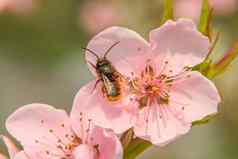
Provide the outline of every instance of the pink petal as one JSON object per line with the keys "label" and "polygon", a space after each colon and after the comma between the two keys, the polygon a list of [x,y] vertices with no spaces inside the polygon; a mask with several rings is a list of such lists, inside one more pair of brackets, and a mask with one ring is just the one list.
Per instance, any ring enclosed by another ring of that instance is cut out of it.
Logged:
{"label": "pink petal", "polygon": [[94,140],[93,139],[93,143],[98,144],[99,155],[99,159],[122,159],[123,153],[122,146],[119,140],[115,134],[111,131],[108,131],[104,129],[97,127],[96,126],[91,134]]}
{"label": "pink petal", "polygon": [[7,147],[10,158],[13,159],[16,154],[17,152],[18,154],[19,150],[11,139],[3,135],[0,135],[0,136],[4,142]]}
{"label": "pink petal", "polygon": [[[6,123],[6,127],[9,132],[19,141],[20,141],[24,148],[25,152],[33,158],[42,158],[42,157],[47,159],[52,157],[51,153],[57,154],[59,157],[65,154],[62,154],[62,150],[58,149],[59,141],[66,143],[69,143],[69,139],[65,137],[72,135],[70,120],[67,115],[65,111],[54,108],[48,105],[42,104],[31,104],[22,107],[17,110],[7,119]],[[46,153],[49,152],[49,154]]]}
{"label": "pink petal", "polygon": [[97,156],[96,151],[92,146],[84,144],[79,145],[78,148],[77,146],[73,152],[73,158],[76,159],[95,159]]}
{"label": "pink petal", "polygon": [[[81,138],[83,143],[89,145],[81,145],[76,148],[73,153],[74,157],[79,159],[84,158],[88,159],[92,158],[94,159],[94,157],[98,159],[122,159],[122,147],[120,142],[116,135],[111,131],[98,127],[94,125],[93,121],[89,120],[88,115],[80,112],[78,112],[79,114],[76,114],[77,112],[73,112],[75,113],[72,113],[72,120],[73,128],[77,135]],[[94,156],[99,156],[99,158],[98,158]],[[96,149],[94,148],[97,147]]]}
{"label": "pink petal", "polygon": [[12,159],[30,159],[29,156],[26,155],[24,151],[20,151],[20,152],[16,154],[16,156]]}
{"label": "pink petal", "polygon": [[4,155],[0,153],[0,159],[6,159],[8,158]]}
{"label": "pink petal", "polygon": [[164,25],[157,29],[151,31],[150,36],[151,43],[152,45],[152,49],[155,55],[159,58],[165,58],[169,63],[169,69],[176,71],[181,71],[184,67],[189,66],[194,66],[200,63],[204,60],[208,53],[209,47],[210,46],[208,38],[204,36],[199,32],[197,31],[196,26],[191,20],[185,19],[180,19],[177,21],[167,21]]}
{"label": "pink petal", "polygon": [[96,81],[94,80],[86,85],[80,89],[75,98],[71,114],[73,121],[78,122],[79,122],[81,117],[79,113],[87,114],[88,118],[93,120],[93,122],[97,125],[105,128],[109,128],[113,129],[116,133],[121,133],[128,129],[132,126],[131,121],[131,112],[123,107],[127,105],[127,103],[124,103],[124,100],[118,102],[112,103],[110,103],[103,97],[100,85],[99,84],[95,90],[94,91],[94,86]]}
{"label": "pink petal", "polygon": [[[134,131],[136,136],[144,139],[149,141],[153,144],[159,146],[163,146],[169,143],[174,140],[180,136],[185,134],[190,130],[191,126],[191,124],[182,122],[179,118],[177,118],[167,106],[161,106],[155,105],[153,106],[144,108],[138,115],[136,123],[134,127]],[[148,120],[148,123],[145,121]]]}
{"label": "pink petal", "polygon": [[192,72],[189,76],[185,77],[182,81],[175,84],[174,85],[172,90],[171,91],[171,105],[173,105],[178,110],[182,110],[184,114],[185,118],[186,121],[191,122],[198,120],[200,120],[208,115],[211,115],[217,113],[218,109],[218,104],[219,104],[221,100],[218,91],[213,83],[198,72]]}
{"label": "pink petal", "polygon": [[[106,29],[95,36],[89,43],[87,47],[89,49],[95,52],[99,57],[103,57],[105,53],[111,46],[117,42],[119,42],[120,43],[115,46],[114,46],[108,55],[107,58],[119,71],[121,73],[124,75],[130,74],[134,69],[135,71],[138,66],[137,65],[141,63],[137,61],[139,60],[134,60],[135,56],[144,56],[144,55],[149,47],[149,45],[140,35],[133,31],[122,27],[113,27]],[[87,52],[86,56],[86,60],[92,62],[95,66],[96,64],[96,60],[95,56],[90,53]],[[90,70],[95,74],[95,69],[90,66],[92,65],[89,65]]]}

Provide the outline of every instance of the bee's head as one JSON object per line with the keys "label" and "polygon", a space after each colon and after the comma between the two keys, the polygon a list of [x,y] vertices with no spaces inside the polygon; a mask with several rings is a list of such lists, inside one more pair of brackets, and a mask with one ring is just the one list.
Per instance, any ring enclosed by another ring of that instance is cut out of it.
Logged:
{"label": "bee's head", "polygon": [[101,58],[97,60],[97,62],[96,66],[98,67],[102,67],[108,65],[110,65],[110,63],[107,59],[103,58]]}
{"label": "bee's head", "polygon": [[106,59],[99,59],[97,62],[96,67],[98,71],[105,74],[110,73],[112,73],[113,69],[112,69],[110,61],[109,61]]}

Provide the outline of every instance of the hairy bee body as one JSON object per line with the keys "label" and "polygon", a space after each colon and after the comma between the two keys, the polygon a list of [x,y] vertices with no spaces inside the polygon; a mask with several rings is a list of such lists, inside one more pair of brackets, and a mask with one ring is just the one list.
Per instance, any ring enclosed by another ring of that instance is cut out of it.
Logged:
{"label": "hairy bee body", "polygon": [[91,50],[87,48],[84,49],[93,55],[97,58],[96,64],[95,65],[89,61],[88,61],[91,66],[95,69],[98,76],[98,79],[95,85],[95,89],[99,81],[103,82],[102,83],[102,91],[108,100],[109,101],[116,101],[120,99],[122,92],[121,82],[123,78],[122,76],[111,63],[106,57],[112,48],[118,44],[120,43],[118,42],[116,42],[107,50],[103,56],[104,57],[99,57],[96,53]]}
{"label": "hairy bee body", "polygon": [[121,83],[120,85],[121,78],[120,74],[118,72],[113,66],[107,59],[101,59],[97,62],[96,67],[96,71],[99,77],[99,78],[103,83],[102,90],[103,92],[106,96],[109,101],[117,101],[119,98],[120,100],[121,92]]}

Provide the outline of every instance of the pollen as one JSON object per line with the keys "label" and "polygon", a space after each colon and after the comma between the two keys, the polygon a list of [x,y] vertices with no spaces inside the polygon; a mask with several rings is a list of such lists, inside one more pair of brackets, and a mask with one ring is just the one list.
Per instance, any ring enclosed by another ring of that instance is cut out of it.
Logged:
{"label": "pollen", "polygon": [[[152,64],[153,60],[148,60],[147,64],[145,67],[138,76],[133,75],[129,83],[130,85],[130,92],[135,95],[136,100],[139,104],[139,108],[143,108],[147,106],[157,105],[161,106],[165,106],[169,104],[170,100],[170,91],[172,87],[174,82],[179,79],[180,79],[180,75],[182,75],[188,71],[189,71],[189,69],[185,69],[177,75],[171,75],[172,72],[173,74],[173,70],[169,69],[168,68],[169,62],[165,61],[160,71],[158,71],[153,63]],[[189,78],[189,75],[186,76]]]}

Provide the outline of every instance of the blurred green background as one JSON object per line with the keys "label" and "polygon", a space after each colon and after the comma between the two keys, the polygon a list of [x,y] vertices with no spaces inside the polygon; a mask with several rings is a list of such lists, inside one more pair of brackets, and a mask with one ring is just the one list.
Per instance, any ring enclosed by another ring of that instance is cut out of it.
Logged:
{"label": "blurred green background", "polygon": [[[19,0],[22,4],[34,1],[34,7],[25,7],[22,5],[2,4],[7,2],[0,2],[0,133],[7,134],[5,127],[5,118],[17,108],[23,105],[35,102],[46,103],[70,111],[73,99],[80,87],[88,82],[93,78],[88,70],[84,60],[84,55],[81,48],[86,46],[91,37],[99,31],[108,26],[114,25],[118,25],[127,27],[137,31],[146,38],[150,30],[159,26],[162,10],[162,0],[138,0],[136,1],[126,0],[115,1],[103,0]],[[194,127],[189,134],[179,139],[175,142],[165,147],[159,148],[151,148],[144,154],[140,156],[140,159],[213,159],[238,159],[238,105],[238,60],[235,60],[230,68],[222,75],[215,80],[224,101],[220,105],[220,116],[206,125]],[[218,45],[215,58],[221,56],[238,37],[238,7],[237,3],[231,4],[233,11],[229,8],[227,14],[215,8],[215,2],[211,2],[214,3],[215,12],[214,25],[216,30],[222,33]],[[192,15],[191,10],[194,11],[198,4],[192,7],[191,0],[175,0],[177,4],[182,3],[190,4],[183,10],[188,16]],[[0,152],[6,153],[5,146],[0,141]],[[219,0],[224,2],[229,0]]]}

